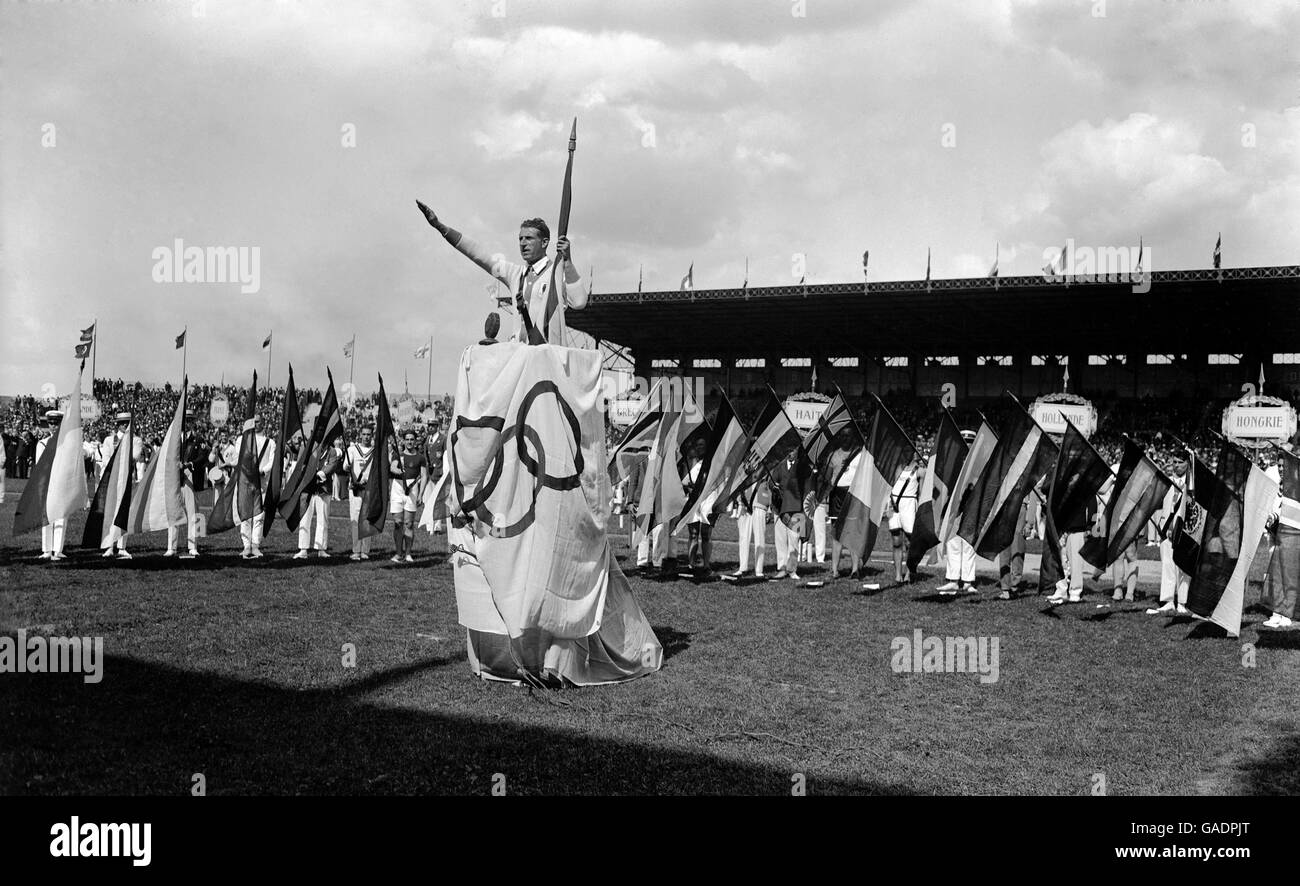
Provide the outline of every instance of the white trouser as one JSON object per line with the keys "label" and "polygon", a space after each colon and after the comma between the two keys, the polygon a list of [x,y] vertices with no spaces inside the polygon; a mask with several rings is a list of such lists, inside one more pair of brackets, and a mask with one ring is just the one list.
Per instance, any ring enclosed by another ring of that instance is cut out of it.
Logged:
{"label": "white trouser", "polygon": [[1161,574],[1160,597],[1161,603],[1174,602],[1185,605],[1187,599],[1189,587],[1189,576],[1177,567],[1173,557],[1173,543],[1169,540],[1161,540],[1159,547],[1161,562]]}
{"label": "white trouser", "polygon": [[754,519],[751,511],[740,511],[736,517],[738,540],[738,572],[745,573],[749,569],[750,552],[752,541],[752,532]]}
{"label": "white trouser", "polygon": [[[187,485],[182,485],[181,494],[188,536],[188,548],[190,553],[197,555],[198,519],[193,490]],[[167,527],[167,549],[168,553],[174,553],[180,533],[180,525],[172,525]]]}
{"label": "white trouser", "polygon": [[650,562],[656,567],[660,567],[666,556],[674,556],[675,538],[668,536],[664,533],[665,524],[661,524],[653,529],[649,536],[643,538],[638,545],[637,554],[637,566],[643,566]]}
{"label": "white trouser", "polygon": [[828,503],[824,502],[817,505],[814,511],[813,519],[814,549],[816,562],[825,562],[828,556],[827,549]]}
{"label": "white trouser", "polygon": [[119,551],[126,552],[125,540],[126,536],[120,528],[116,526],[109,527],[107,536],[108,544],[103,546],[106,550],[111,552],[115,548]]}
{"label": "white trouser", "polygon": [[58,520],[51,524],[47,524],[42,527],[42,553],[61,554],[63,550],[66,520]]}
{"label": "white trouser", "polygon": [[778,571],[783,570],[796,574],[801,541],[799,533],[789,527],[778,517],[774,522],[774,536]]}
{"label": "white trouser", "polygon": [[349,517],[353,554],[370,553],[373,536],[361,538],[359,532],[360,511],[363,496],[349,493]]}
{"label": "white trouser", "polygon": [[959,581],[967,583],[973,583],[975,579],[975,552],[973,546],[955,534],[946,544],[946,577],[948,581]]}
{"label": "white trouser", "polygon": [[317,493],[308,496],[307,506],[301,518],[298,529],[298,547],[303,551],[312,549],[312,524],[315,523],[315,550],[326,551],[328,546],[328,521],[329,517],[328,496],[322,493]]}
{"label": "white trouser", "polygon": [[240,533],[244,552],[260,550],[260,544],[262,537],[264,515],[260,510],[252,519],[243,521],[239,525]]}
{"label": "white trouser", "polygon": [[766,530],[769,508],[756,504],[753,509],[751,528],[751,536],[754,554],[755,576],[762,576],[763,572],[766,550]]}
{"label": "white trouser", "polygon": [[4,466],[0,466],[0,502],[4,502],[6,493],[5,488],[6,483],[5,470]]}
{"label": "white trouser", "polygon": [[1088,536],[1087,532],[1067,533],[1063,545],[1063,570],[1066,574],[1057,582],[1056,591],[1057,595],[1068,594],[1072,598],[1077,598],[1082,594],[1083,584],[1084,562],[1081,555],[1081,549]]}

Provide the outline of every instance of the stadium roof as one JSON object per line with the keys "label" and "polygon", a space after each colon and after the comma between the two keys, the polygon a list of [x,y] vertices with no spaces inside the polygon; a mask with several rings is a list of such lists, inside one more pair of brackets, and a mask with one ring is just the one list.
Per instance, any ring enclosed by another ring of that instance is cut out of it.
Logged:
{"label": "stadium roof", "polygon": [[856,283],[593,295],[586,310],[569,312],[568,324],[599,339],[627,347],[639,360],[682,356],[851,355],[1054,353],[1266,353],[1300,351],[1300,266],[1152,272],[1148,293],[1135,292],[1134,282],[1059,276],[1054,283],[1041,276],[895,281]]}

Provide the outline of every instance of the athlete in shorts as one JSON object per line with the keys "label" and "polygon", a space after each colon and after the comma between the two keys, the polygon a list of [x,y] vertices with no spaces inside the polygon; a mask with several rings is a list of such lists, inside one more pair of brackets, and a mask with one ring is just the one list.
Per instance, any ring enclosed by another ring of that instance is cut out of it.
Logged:
{"label": "athlete in shorts", "polygon": [[393,562],[414,562],[411,552],[419,502],[429,478],[429,469],[427,457],[417,444],[417,435],[413,430],[407,430],[402,435],[402,451],[391,460],[390,514],[393,519],[393,530],[396,554],[391,558]]}

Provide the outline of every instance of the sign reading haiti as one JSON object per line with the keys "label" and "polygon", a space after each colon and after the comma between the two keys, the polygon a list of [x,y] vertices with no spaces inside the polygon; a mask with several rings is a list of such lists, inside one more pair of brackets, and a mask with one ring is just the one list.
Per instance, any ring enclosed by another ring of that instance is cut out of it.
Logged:
{"label": "sign reading haiti", "polygon": [[1074,425],[1086,437],[1090,437],[1097,425],[1097,412],[1095,407],[1090,401],[1075,395],[1061,393],[1040,397],[1032,403],[1029,412],[1045,433],[1063,435],[1067,429],[1067,420]]}
{"label": "sign reading haiti", "polygon": [[1222,433],[1232,441],[1249,446],[1263,446],[1275,441],[1284,441],[1293,437],[1297,430],[1297,414],[1294,408],[1279,398],[1260,395],[1247,395],[1229,405],[1224,411],[1222,419]]}
{"label": "sign reading haiti", "polygon": [[816,426],[820,417],[825,411],[831,399],[823,395],[807,393],[797,395],[785,401],[783,407],[794,426],[801,432],[805,432]]}

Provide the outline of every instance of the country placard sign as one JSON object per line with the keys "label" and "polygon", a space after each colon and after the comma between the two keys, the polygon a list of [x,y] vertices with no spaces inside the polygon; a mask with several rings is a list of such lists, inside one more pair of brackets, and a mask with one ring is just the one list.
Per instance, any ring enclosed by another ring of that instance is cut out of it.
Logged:
{"label": "country placard sign", "polygon": [[1041,398],[1032,403],[1030,409],[1031,416],[1039,424],[1043,431],[1049,434],[1064,434],[1067,429],[1067,419],[1087,438],[1096,430],[1097,416],[1095,407],[1088,401],[1078,398],[1078,402],[1056,402]]}
{"label": "country placard sign", "polygon": [[618,427],[626,427],[632,424],[644,405],[644,400],[612,400],[609,404],[609,413],[611,422]]}
{"label": "country placard sign", "polygon": [[81,411],[81,418],[83,422],[92,422],[97,420],[101,417],[102,413],[101,405],[95,397],[82,397],[80,409]]}
{"label": "country placard sign", "polygon": [[414,399],[409,395],[404,395],[398,400],[397,407],[397,415],[399,423],[406,425],[414,423],[416,412]]}
{"label": "country placard sign", "polygon": [[1277,397],[1247,396],[1230,404],[1224,411],[1222,418],[1222,434],[1231,440],[1250,446],[1259,446],[1291,439],[1297,432],[1297,414],[1295,409]]}
{"label": "country placard sign", "polygon": [[801,432],[806,432],[817,425],[818,420],[827,408],[829,401],[795,400],[791,399],[784,402],[783,407],[793,425]]}
{"label": "country placard sign", "polygon": [[223,394],[218,393],[214,395],[211,401],[209,413],[209,419],[214,426],[221,427],[225,426],[229,418],[229,407],[228,398]]}

